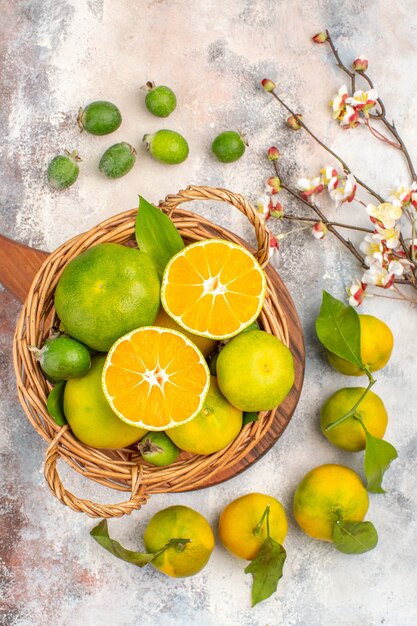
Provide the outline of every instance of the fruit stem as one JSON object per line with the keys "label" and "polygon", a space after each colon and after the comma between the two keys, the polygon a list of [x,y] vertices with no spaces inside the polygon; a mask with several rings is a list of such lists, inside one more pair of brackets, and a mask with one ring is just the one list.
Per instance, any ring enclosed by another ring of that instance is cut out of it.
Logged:
{"label": "fruit stem", "polygon": [[145,440],[141,441],[137,446],[139,451],[142,455],[157,452],[157,453],[162,452],[163,452],[163,449],[159,446],[155,444],[149,439],[148,440],[145,436]]}
{"label": "fruit stem", "polygon": [[187,538],[172,538],[164,545],[160,550],[156,552],[154,558],[155,558],[161,555],[164,551],[170,547],[175,547],[177,551],[182,552],[183,552],[186,546],[186,544],[191,542],[191,539]]}
{"label": "fruit stem", "polygon": [[256,527],[252,531],[255,536],[259,536],[261,534],[262,530],[262,526],[266,516],[267,531],[267,535],[269,538],[270,534],[269,525],[269,520],[270,506],[268,503],[264,511],[261,518]]}
{"label": "fruit stem", "polygon": [[333,422],[327,425],[325,429],[326,433],[342,423],[350,417],[353,416],[357,408],[368,393],[373,385],[374,385],[376,381],[367,367],[364,367],[364,371],[368,377],[369,381],[368,385],[358,400],[354,405],[349,411],[349,412],[344,415]]}
{"label": "fruit stem", "polygon": [[353,417],[360,423],[366,435],[368,432],[368,431],[362,419],[359,415],[354,415]]}
{"label": "fruit stem", "polygon": [[43,353],[43,348],[39,349],[38,347],[31,345],[32,346],[28,346],[29,351],[33,353],[37,361],[40,361]]}
{"label": "fruit stem", "polygon": [[145,143],[146,150],[149,151],[151,142],[152,140],[152,135],[150,134],[145,134],[143,137],[142,141]]}

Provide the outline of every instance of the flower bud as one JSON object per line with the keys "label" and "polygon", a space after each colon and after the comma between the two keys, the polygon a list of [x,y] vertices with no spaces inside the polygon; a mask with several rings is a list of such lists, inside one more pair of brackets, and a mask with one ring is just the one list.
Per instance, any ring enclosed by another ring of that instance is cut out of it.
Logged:
{"label": "flower bud", "polygon": [[318,222],[313,225],[312,229],[312,233],[315,238],[319,240],[323,238],[328,232],[328,229],[326,225],[322,222]]}
{"label": "flower bud", "polygon": [[318,33],[312,37],[312,41],[316,43],[321,44],[326,42],[328,38],[326,32],[320,32]]}
{"label": "flower bud", "polygon": [[276,87],[276,84],[270,79],[266,78],[261,81],[261,83],[263,88],[268,92],[272,92]]}
{"label": "flower bud", "polygon": [[282,218],[284,215],[284,210],[282,205],[278,199],[276,195],[272,195],[269,201],[268,208],[270,217],[278,218]]}
{"label": "flower bud", "polygon": [[368,59],[363,55],[358,56],[353,62],[353,69],[356,71],[366,71],[368,68]]}
{"label": "flower bud", "polygon": [[302,120],[302,115],[298,114],[296,114],[289,117],[286,122],[288,127],[292,129],[293,130],[297,130],[301,129],[300,120]]}
{"label": "flower bud", "polygon": [[279,218],[280,219],[284,217],[284,212],[283,208],[280,209],[276,208],[270,211],[270,216],[275,218]]}
{"label": "flower bud", "polygon": [[361,305],[363,301],[365,296],[366,296],[365,291],[368,285],[356,279],[355,279],[347,289],[348,298],[350,306],[357,307]]}
{"label": "flower bud", "polygon": [[267,189],[271,194],[275,194],[281,191],[281,182],[279,178],[280,177],[274,176],[269,178],[268,178],[267,182],[266,180]]}
{"label": "flower bud", "polygon": [[274,146],[273,146],[268,149],[268,158],[270,161],[274,161],[279,159],[280,155],[278,148]]}

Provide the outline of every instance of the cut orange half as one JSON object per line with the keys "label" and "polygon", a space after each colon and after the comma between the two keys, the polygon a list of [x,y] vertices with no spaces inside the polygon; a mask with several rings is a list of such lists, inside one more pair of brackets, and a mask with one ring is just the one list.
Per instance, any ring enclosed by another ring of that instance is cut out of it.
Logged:
{"label": "cut orange half", "polygon": [[165,430],[189,421],[201,410],[209,388],[210,378],[207,364],[203,356],[196,346],[181,333],[173,330],[156,327],[142,327],[123,336],[113,345],[108,354],[104,365],[102,379],[104,393],[113,411],[125,422],[152,431]]}
{"label": "cut orange half", "polygon": [[165,269],[161,290],[161,299],[164,309],[178,324],[191,333],[220,340],[234,336],[240,332],[257,318],[262,308],[266,292],[266,279],[263,270],[250,252],[241,246],[225,240],[212,239],[194,243],[186,247],[172,258]]}

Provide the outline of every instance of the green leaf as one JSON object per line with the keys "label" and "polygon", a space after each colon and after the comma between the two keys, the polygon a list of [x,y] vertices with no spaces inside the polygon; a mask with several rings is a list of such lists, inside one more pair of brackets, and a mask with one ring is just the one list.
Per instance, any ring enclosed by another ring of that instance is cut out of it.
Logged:
{"label": "green leaf", "polygon": [[386,493],[382,487],[382,482],[384,474],[392,462],[398,455],[396,449],[389,443],[372,435],[366,430],[366,444],[364,460],[364,468],[367,480],[367,491],[374,493]]}
{"label": "green leaf", "polygon": [[360,554],[371,550],[377,545],[378,539],[378,535],[373,523],[368,521],[363,522],[344,520],[337,520],[334,525],[333,530],[333,541],[336,548],[341,552],[347,554]]}
{"label": "green leaf", "polygon": [[324,347],[329,351],[362,369],[365,367],[362,361],[360,346],[360,323],[358,314],[353,307],[349,306],[338,300],[324,290],[321,307],[319,315],[316,320],[316,330],[318,338]]}
{"label": "green leaf", "polygon": [[90,531],[90,535],[104,548],[119,559],[126,561],[140,567],[143,567],[153,560],[156,555],[152,553],[141,553],[125,549],[120,543],[110,538],[108,530],[107,520],[104,519]]}
{"label": "green leaf", "polygon": [[161,278],[168,262],[174,255],[185,247],[184,243],[179,233],[171,220],[163,211],[147,202],[144,198],[140,196],[139,208],[135,228],[136,239],[139,249],[146,253],[153,261]]}
{"label": "green leaf", "polygon": [[259,420],[259,416],[257,412],[243,412],[243,419],[242,426],[243,426],[249,423],[254,422]]}
{"label": "green leaf", "polygon": [[55,385],[49,394],[47,400],[47,411],[58,425],[62,426],[68,423],[64,413],[63,406],[64,388],[65,390],[66,381],[61,381]]}
{"label": "green leaf", "polygon": [[282,577],[286,554],[285,548],[271,538],[271,537],[267,537],[262,544],[257,555],[245,569],[245,573],[249,573],[253,575],[252,594],[252,606],[268,598],[276,591],[279,579]]}

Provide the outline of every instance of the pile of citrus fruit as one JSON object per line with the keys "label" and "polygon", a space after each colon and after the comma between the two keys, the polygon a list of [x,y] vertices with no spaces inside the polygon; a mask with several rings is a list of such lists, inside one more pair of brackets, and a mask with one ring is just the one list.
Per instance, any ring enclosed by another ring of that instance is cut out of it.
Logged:
{"label": "pile of citrus fruit", "polygon": [[[48,408],[58,423],[68,423],[75,436],[86,445],[98,448],[122,448],[137,442],[144,461],[156,466],[172,464],[182,451],[202,455],[217,452],[228,446],[238,435],[244,422],[244,413],[264,411],[274,408],[284,400],[294,383],[294,365],[290,350],[276,337],[260,329],[256,321],[262,309],[266,293],[265,274],[253,255],[242,246],[220,239],[202,240],[185,247],[172,222],[160,210],[141,199],[136,232],[139,249],[112,243],[103,243],[87,249],[68,263],[57,284],[54,301],[62,333],[50,337],[41,349],[33,348],[47,378],[58,386],[52,390]],[[158,232],[159,241],[155,245],[154,232]]]}

